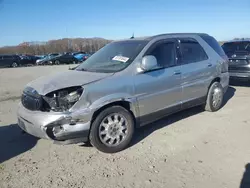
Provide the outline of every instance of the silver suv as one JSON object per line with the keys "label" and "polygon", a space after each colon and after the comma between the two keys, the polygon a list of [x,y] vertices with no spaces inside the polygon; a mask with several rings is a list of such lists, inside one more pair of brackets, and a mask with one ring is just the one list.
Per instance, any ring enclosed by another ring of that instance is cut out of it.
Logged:
{"label": "silver suv", "polygon": [[193,106],[204,105],[205,110],[213,112],[218,110],[222,106],[224,94],[227,90],[229,81],[228,66],[228,60],[220,46],[214,38],[206,34],[198,34],[166,34],[143,38],[136,38],[112,42],[101,49],[74,70],[70,70],[66,72],[40,78],[28,84],[23,92],[22,99],[18,109],[18,124],[25,131],[36,137],[50,139],[63,144],[82,142],[89,142],[100,151],[110,153],[117,152],[126,148],[132,140],[134,129],[154,121],[165,116]]}

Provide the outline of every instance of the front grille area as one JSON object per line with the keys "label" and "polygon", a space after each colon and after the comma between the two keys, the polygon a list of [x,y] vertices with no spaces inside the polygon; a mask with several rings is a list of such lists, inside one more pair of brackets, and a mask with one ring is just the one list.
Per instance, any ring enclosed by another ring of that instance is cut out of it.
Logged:
{"label": "front grille area", "polygon": [[23,93],[21,100],[24,107],[32,111],[36,111],[41,110],[43,103],[42,105],[43,101],[43,100],[41,96],[33,96],[26,93]]}

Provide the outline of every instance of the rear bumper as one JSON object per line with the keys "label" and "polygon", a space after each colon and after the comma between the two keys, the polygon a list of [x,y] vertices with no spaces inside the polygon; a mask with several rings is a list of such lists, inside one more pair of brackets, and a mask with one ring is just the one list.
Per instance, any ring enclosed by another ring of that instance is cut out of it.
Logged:
{"label": "rear bumper", "polygon": [[249,60],[247,59],[245,64],[236,63],[238,62],[229,65],[229,71],[230,79],[249,79],[250,77],[250,67]]}
{"label": "rear bumper", "polygon": [[220,82],[223,88],[224,94],[227,90],[229,85],[229,74],[227,71],[226,73],[222,73],[220,77],[221,81],[220,79]]}
{"label": "rear bumper", "polygon": [[242,79],[246,78],[244,79],[250,79],[250,72],[231,72],[229,73],[230,77],[230,78],[234,79],[235,78],[244,78]]}
{"label": "rear bumper", "polygon": [[70,143],[70,140],[74,140],[74,144],[77,139],[84,142],[88,141],[88,138],[90,126],[90,121],[78,120],[74,120],[69,112],[68,114],[62,113],[41,112],[39,111],[28,111],[20,102],[17,113],[18,119],[18,124],[21,129],[30,134],[36,137],[41,138],[52,140],[59,142],[69,141],[66,143]]}

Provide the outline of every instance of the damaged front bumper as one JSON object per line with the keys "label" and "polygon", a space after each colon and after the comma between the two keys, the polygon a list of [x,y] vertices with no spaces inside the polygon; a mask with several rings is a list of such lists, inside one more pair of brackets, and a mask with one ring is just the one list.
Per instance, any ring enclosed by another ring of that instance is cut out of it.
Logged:
{"label": "damaged front bumper", "polygon": [[83,111],[81,116],[77,116],[72,112],[62,113],[64,112],[51,112],[31,111],[27,109],[20,103],[18,107],[18,113],[17,111],[18,119],[18,124],[21,129],[30,134],[36,137],[46,139],[53,140],[57,143],[67,144],[80,142],[84,142],[88,141],[88,137],[90,128],[90,121],[88,111],[85,116]]}

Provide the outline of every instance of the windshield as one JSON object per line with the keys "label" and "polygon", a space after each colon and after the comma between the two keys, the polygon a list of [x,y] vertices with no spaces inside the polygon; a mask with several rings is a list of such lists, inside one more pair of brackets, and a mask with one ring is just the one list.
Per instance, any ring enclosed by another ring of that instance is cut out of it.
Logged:
{"label": "windshield", "polygon": [[115,42],[108,44],[91,56],[76,69],[77,70],[83,70],[93,72],[108,72],[106,73],[116,72],[120,71],[126,68],[136,57],[140,52],[146,45],[149,41],[141,40],[129,40],[127,41],[123,41]]}
{"label": "windshield", "polygon": [[244,41],[246,42],[229,42],[222,45],[223,50],[227,53],[231,52],[233,53],[239,51],[249,51],[250,53],[250,42],[248,41]]}

